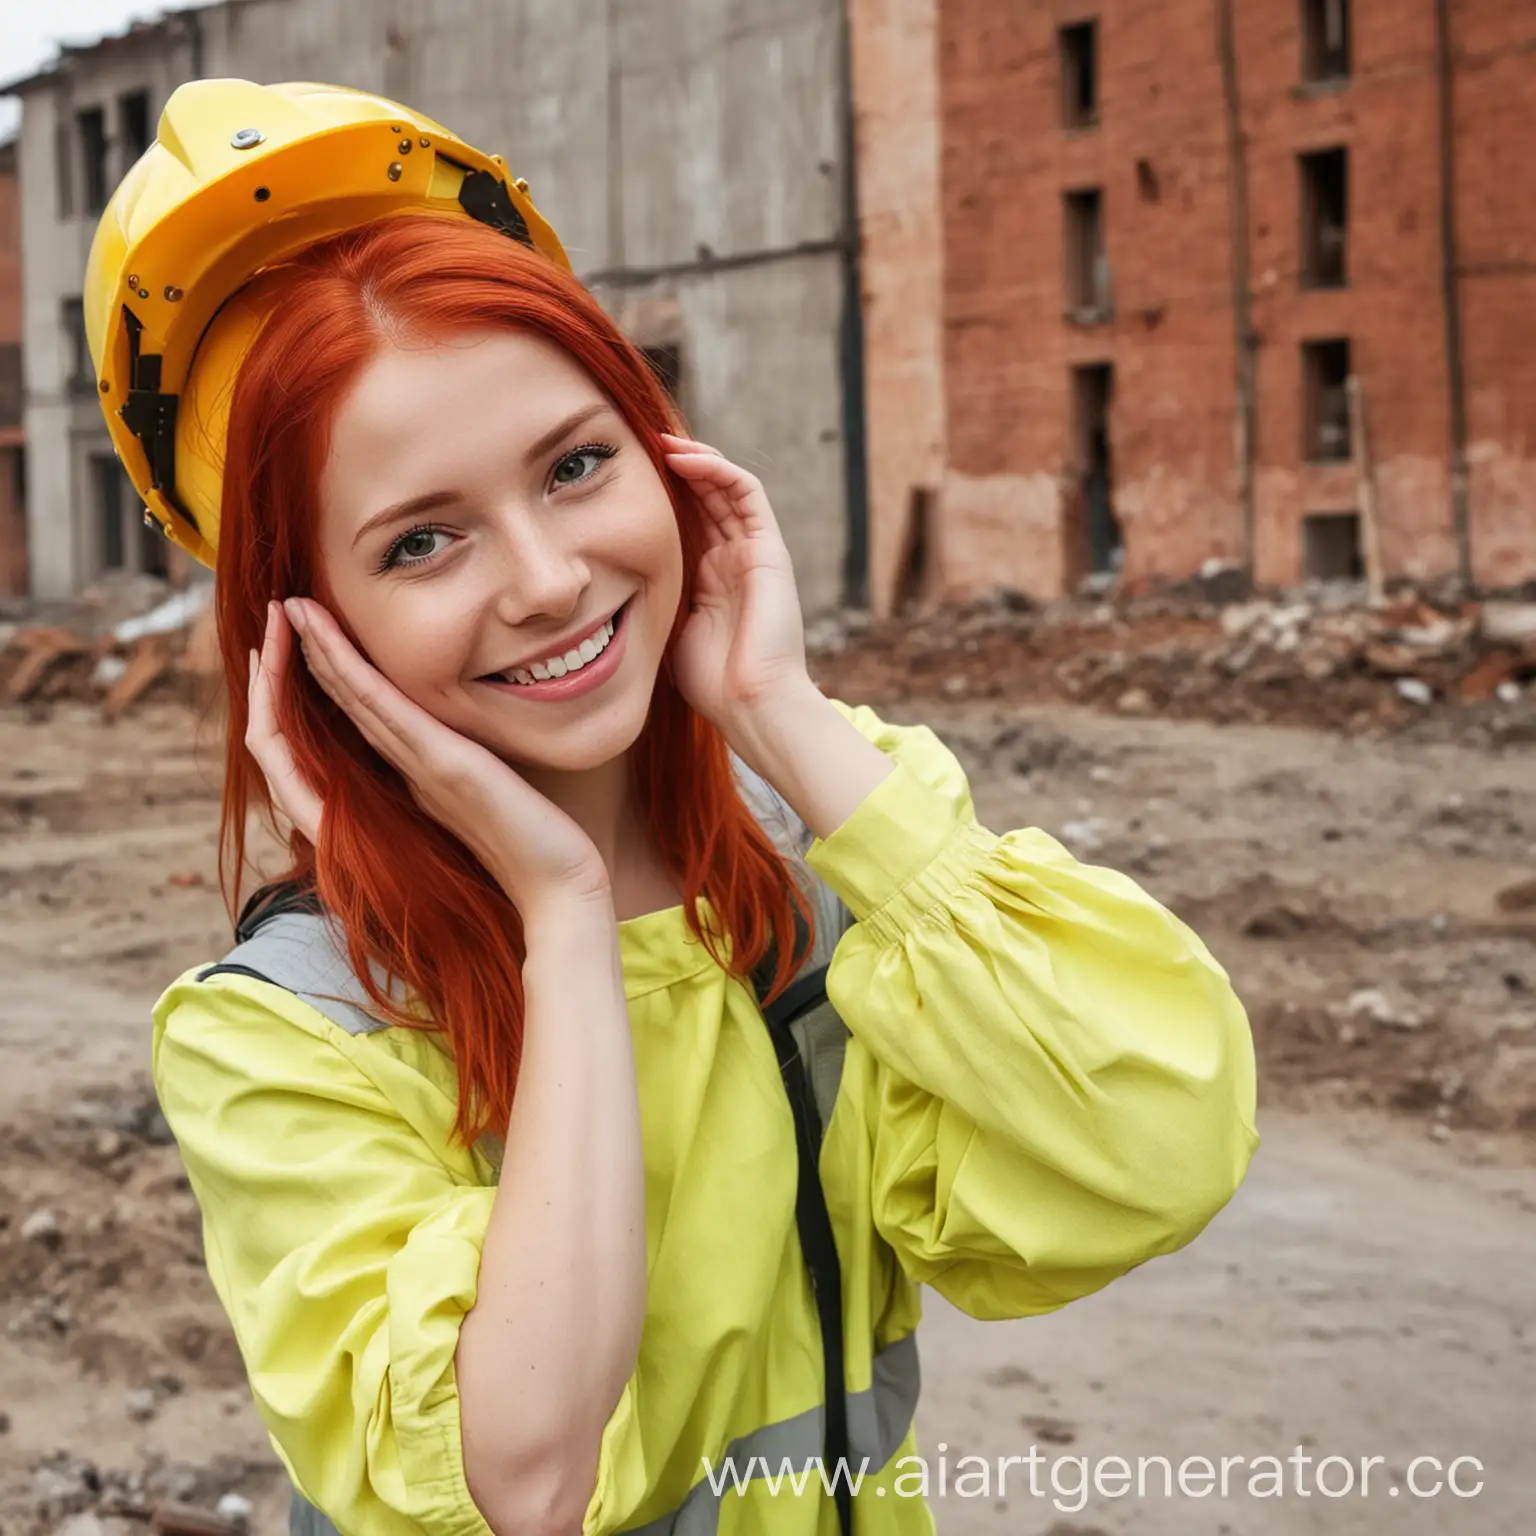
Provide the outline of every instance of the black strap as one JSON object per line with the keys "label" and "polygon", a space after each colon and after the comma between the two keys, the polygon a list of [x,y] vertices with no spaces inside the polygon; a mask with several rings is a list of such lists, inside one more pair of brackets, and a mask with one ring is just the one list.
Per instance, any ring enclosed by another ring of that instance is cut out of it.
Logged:
{"label": "black strap", "polygon": [[256,890],[243,906],[236,925],[236,943],[246,943],[269,920],[293,912],[320,915],[323,909],[313,885],[303,885],[295,881],[272,883]]}
{"label": "black strap", "polygon": [[118,411],[128,430],[139,440],[149,466],[151,487],[195,531],[201,533],[197,520],[176,494],[176,431],[179,396],[161,390],[163,355],[142,352],[143,324],[126,304],[123,309],[129,352],[128,385],[125,402]]}
{"label": "black strap", "polygon": [[[798,979],[772,1004],[764,1003],[777,962],[777,948],[771,941],[768,954],[753,974],[753,984],[775,1051],[795,1124],[798,1159],[796,1222],[817,1311],[823,1349],[825,1405],[823,1471],[832,1480],[842,1536],[852,1534],[851,1454],[847,1419],[840,1259],[819,1173],[820,1122],[804,1060],[789,1025],[825,997],[825,967]],[[795,910],[797,950],[810,938],[803,917]]]}

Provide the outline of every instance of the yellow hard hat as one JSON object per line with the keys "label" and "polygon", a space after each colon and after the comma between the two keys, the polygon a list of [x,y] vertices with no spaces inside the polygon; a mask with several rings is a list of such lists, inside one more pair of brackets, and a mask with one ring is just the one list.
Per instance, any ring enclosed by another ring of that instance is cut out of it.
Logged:
{"label": "yellow hard hat", "polygon": [[482,154],[433,121],[385,98],[331,85],[296,83],[267,86],[226,78],[192,82],[177,89],[167,101],[154,142],[116,189],[94,234],[84,285],[85,326],[102,407],[117,452],[161,531],[207,567],[216,561],[228,410],[236,371],[272,308],[271,286],[251,279],[317,241],[394,214],[432,212],[476,219],[570,267],[561,243],[499,156]]}

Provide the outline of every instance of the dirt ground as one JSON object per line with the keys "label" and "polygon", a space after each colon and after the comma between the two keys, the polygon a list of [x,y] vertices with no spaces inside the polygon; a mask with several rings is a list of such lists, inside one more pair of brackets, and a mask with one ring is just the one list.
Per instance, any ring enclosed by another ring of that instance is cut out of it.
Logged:
{"label": "dirt ground", "polygon": [[[1051,1318],[977,1325],[933,1295],[922,1333],[926,1385],[919,1426],[930,1459],[1044,1455],[1040,1497],[1016,1467],[1009,1487],[933,1496],[943,1536],[1256,1536],[1294,1532],[1528,1535],[1536,1486],[1530,1456],[1536,1350],[1536,912],[1516,890],[1536,874],[1533,752],[1434,741],[948,701],[883,707],[889,718],[927,721],[962,754],[989,826],[1043,825],[1085,858],[1127,870],[1194,924],[1237,982],[1260,1042],[1264,1144],[1245,1189],[1194,1246]],[[228,925],[213,878],[219,739],[192,711],[162,702],[107,725],[92,706],[65,703],[0,713],[0,1322],[0,1536],[52,1531],[89,1506],[110,1534],[165,1496],[210,1506],[229,1491],[252,1499],[256,1533],[285,1530],[286,1489],[244,1388],[239,1360],[202,1268],[197,1213],[147,1083],[148,1009],[170,978],[229,947]],[[1371,1497],[1244,1494],[1106,1497],[1052,1492],[1049,1457],[1290,1456],[1300,1444],[1314,1456],[1383,1457]],[[1415,1456],[1478,1456],[1486,1485],[1474,1499],[1388,1493]]]}

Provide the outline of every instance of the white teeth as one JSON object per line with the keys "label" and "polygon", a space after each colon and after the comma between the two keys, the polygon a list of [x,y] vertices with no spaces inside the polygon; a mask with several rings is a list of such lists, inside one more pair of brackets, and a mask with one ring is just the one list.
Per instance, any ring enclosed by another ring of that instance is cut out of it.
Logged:
{"label": "white teeth", "polygon": [[528,668],[512,668],[502,677],[511,676],[519,685],[559,678],[579,670],[593,661],[607,648],[615,632],[615,619],[610,618],[600,629],[562,656],[551,657]]}

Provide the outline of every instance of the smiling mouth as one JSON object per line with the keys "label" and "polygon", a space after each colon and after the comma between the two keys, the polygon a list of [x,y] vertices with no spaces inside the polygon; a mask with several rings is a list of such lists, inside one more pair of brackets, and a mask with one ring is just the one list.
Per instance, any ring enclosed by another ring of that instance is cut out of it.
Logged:
{"label": "smiling mouth", "polygon": [[628,599],[607,620],[577,646],[526,667],[517,667],[484,675],[481,681],[526,686],[556,680],[580,672],[597,661],[613,642],[628,606]]}

